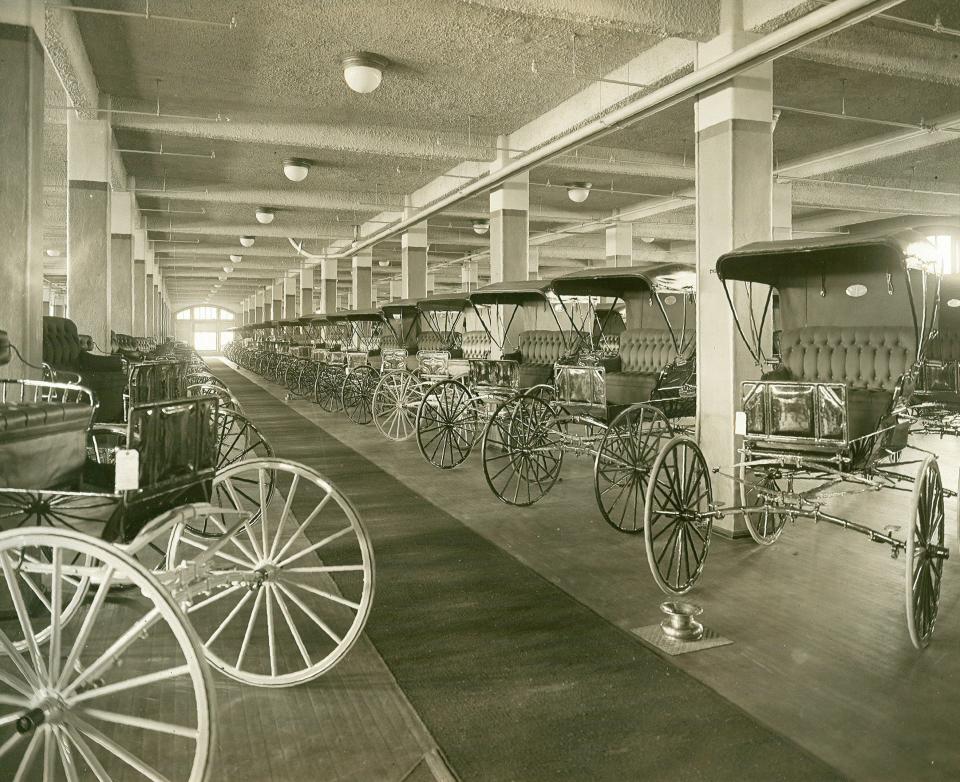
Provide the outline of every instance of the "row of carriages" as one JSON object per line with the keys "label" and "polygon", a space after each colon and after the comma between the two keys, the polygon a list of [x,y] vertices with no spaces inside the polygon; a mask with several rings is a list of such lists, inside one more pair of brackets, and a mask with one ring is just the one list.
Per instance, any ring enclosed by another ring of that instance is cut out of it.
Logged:
{"label": "row of carriages", "polygon": [[[368,533],[351,502],[314,469],[274,457],[272,447],[224,384],[189,346],[171,341],[160,345],[138,341],[102,386],[122,389],[122,404],[104,407],[81,375],[44,366],[42,379],[0,379],[0,683],[0,780],[139,780],[201,782],[213,776],[219,721],[211,669],[244,685],[284,688],[312,681],[342,661],[363,632],[374,596],[374,554]],[[10,364],[13,347],[0,330],[0,365]]]}
{"label": "row of carriages", "polygon": [[[714,521],[729,513],[741,515],[752,538],[762,546],[776,543],[787,523],[805,519],[841,526],[905,556],[904,605],[909,638],[919,649],[929,644],[938,614],[943,566],[949,552],[946,501],[957,497],[956,484],[944,485],[936,455],[911,443],[916,434],[957,435],[959,406],[957,367],[960,326],[960,284],[941,274],[936,250],[922,236],[909,232],[753,244],[719,258],[715,271],[751,360],[753,379],[742,382],[740,409],[729,412],[738,448],[734,465],[709,465],[698,436],[695,344],[696,280],[688,267],[664,264],[585,269],[547,281],[499,282],[468,292],[440,293],[364,311],[349,311],[243,326],[230,349],[231,360],[287,388],[288,399],[306,399],[362,425],[374,425],[388,441],[414,439],[422,456],[439,470],[459,467],[476,451],[491,493],[507,504],[527,507],[544,497],[559,480],[565,456],[591,458],[594,496],[603,518],[620,532],[644,535],[647,562],[657,586],[670,595],[683,595],[695,586],[704,571]],[[840,496],[881,490],[909,494],[910,517],[876,526],[832,514],[831,506]],[[714,499],[714,480],[729,481],[732,503]]]}
{"label": "row of carriages", "polygon": [[[857,532],[902,558],[907,634],[918,649],[929,644],[938,616],[944,564],[949,557],[945,499],[956,499],[955,485],[945,486],[936,455],[912,442],[918,434],[954,436],[960,432],[957,347],[960,341],[960,285],[941,276],[934,248],[913,233],[754,244],[721,257],[709,285],[721,284],[753,364],[727,424],[739,438],[734,465],[710,465],[701,448],[696,390],[695,277],[676,265],[588,269],[551,280],[493,284],[468,293],[443,293],[379,308],[240,327],[227,356],[240,367],[286,388],[286,396],[379,430],[387,443],[414,439],[422,456],[439,471],[477,462],[493,495],[510,506],[534,505],[556,486],[566,456],[592,459],[593,493],[602,517],[620,533],[643,535],[646,560],[657,585],[668,595],[686,594],[702,578],[715,520],[740,513],[756,543],[772,546],[788,523],[803,518]],[[352,503],[312,468],[280,458],[222,380],[186,345],[169,343],[123,362],[123,409],[103,419],[96,393],[67,371],[0,381],[0,727],[0,779],[208,779],[217,725],[210,668],[241,683],[275,688],[309,682],[342,661],[362,633],[373,602],[375,578],[373,543]],[[873,525],[834,514],[830,503],[841,495],[880,491],[904,493],[908,509],[897,524]],[[730,481],[734,503],[715,500],[713,480]],[[0,333],[0,364],[9,364],[12,348]]]}

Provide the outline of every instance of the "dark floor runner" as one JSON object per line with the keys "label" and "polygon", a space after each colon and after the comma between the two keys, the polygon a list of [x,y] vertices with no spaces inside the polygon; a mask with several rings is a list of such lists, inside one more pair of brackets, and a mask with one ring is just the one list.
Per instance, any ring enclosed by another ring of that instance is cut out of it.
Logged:
{"label": "dark floor runner", "polygon": [[371,532],[376,556],[377,586],[373,612],[365,631],[463,780],[822,780],[842,778],[838,773],[785,738],[764,727],[715,692],[658,657],[635,640],[232,369],[216,364],[215,369],[280,455],[315,467],[353,500]]}

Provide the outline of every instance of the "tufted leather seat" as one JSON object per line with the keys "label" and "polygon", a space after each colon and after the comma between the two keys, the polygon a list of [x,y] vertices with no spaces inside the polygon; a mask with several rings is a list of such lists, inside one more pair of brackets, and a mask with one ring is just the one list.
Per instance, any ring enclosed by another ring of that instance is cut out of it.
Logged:
{"label": "tufted leather seat", "polygon": [[929,357],[933,359],[944,361],[955,361],[960,360],[960,332],[949,330],[942,330],[935,341],[930,345]]}
{"label": "tufted leather seat", "polygon": [[465,359],[488,359],[490,355],[491,347],[490,339],[487,333],[481,329],[476,331],[468,331],[464,333],[462,344]]}
{"label": "tufted leather seat", "polygon": [[618,370],[608,372],[606,376],[607,399],[610,404],[620,405],[648,401],[656,384],[657,378],[662,369],[677,358],[670,332],[662,329],[630,329],[620,333],[619,364]]}
{"label": "tufted leather seat", "polygon": [[519,381],[521,388],[528,388],[537,384],[550,382],[553,374],[553,366],[566,352],[566,345],[570,340],[569,333],[552,330],[529,330],[520,333],[518,341],[521,358]]}
{"label": "tufted leather seat", "polygon": [[82,384],[93,390],[99,403],[95,421],[118,422],[123,420],[123,394],[127,379],[120,356],[97,355],[82,349],[76,326],[70,319],[49,316],[43,316],[43,360],[55,370],[66,370],[80,375]]}
{"label": "tufted leather seat", "polygon": [[443,339],[437,334],[432,332],[425,332],[420,334],[417,341],[417,349],[423,351],[439,351],[447,349]]}
{"label": "tufted leather seat", "polygon": [[380,345],[381,350],[386,349],[395,349],[400,347],[399,342],[395,335],[391,332],[381,334]]}
{"label": "tufted leather seat", "polygon": [[916,344],[913,329],[904,327],[805,327],[782,331],[780,339],[781,369],[788,371],[790,379],[809,382],[845,383],[848,389],[849,429],[851,438],[860,437],[876,430],[880,419],[889,412],[894,390],[901,376],[911,368],[916,354]]}

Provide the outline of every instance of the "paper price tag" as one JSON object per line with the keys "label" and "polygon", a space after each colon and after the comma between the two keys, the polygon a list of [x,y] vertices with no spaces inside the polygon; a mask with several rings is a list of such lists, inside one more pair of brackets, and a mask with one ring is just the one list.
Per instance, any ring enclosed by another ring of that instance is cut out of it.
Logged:
{"label": "paper price tag", "polygon": [[735,434],[739,436],[745,436],[747,433],[747,420],[745,412],[741,411],[737,411],[735,414]]}
{"label": "paper price tag", "polygon": [[126,449],[119,449],[115,455],[115,492],[134,490],[139,489],[139,451]]}

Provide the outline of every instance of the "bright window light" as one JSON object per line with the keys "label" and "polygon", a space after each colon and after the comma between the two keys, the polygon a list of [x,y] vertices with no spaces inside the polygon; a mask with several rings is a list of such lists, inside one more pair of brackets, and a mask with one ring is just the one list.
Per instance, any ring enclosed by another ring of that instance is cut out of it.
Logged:
{"label": "bright window light", "polygon": [[956,273],[958,269],[957,259],[954,252],[954,241],[952,235],[932,235],[927,237],[928,241],[935,246],[939,254],[941,263],[941,273],[946,274]]}

